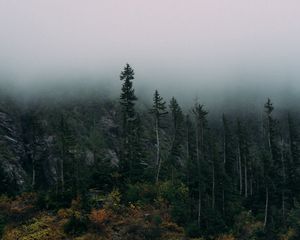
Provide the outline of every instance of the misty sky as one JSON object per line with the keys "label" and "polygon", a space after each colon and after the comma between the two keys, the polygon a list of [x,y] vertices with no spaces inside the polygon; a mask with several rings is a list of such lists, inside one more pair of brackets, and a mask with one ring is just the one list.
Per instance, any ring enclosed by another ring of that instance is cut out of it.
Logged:
{"label": "misty sky", "polygon": [[130,63],[136,71],[136,86],[140,88],[168,90],[177,95],[184,89],[186,94],[192,98],[201,93],[208,95],[210,88],[233,92],[246,86],[253,87],[256,83],[260,91],[268,89],[270,85],[281,91],[298,93],[300,86],[300,4],[298,0],[155,0],[147,1],[135,0],[0,0],[0,65],[1,77],[15,81],[21,86],[29,83],[42,84],[46,81],[66,79],[76,79],[110,81],[112,85],[119,86],[119,73],[126,62]]}

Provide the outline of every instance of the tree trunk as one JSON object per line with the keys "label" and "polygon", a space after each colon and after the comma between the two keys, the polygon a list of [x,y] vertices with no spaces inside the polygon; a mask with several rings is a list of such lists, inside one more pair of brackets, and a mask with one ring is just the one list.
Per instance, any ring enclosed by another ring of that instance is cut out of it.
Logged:
{"label": "tree trunk", "polygon": [[157,150],[156,155],[156,160],[157,170],[156,179],[156,183],[158,183],[159,179],[160,170],[161,166],[160,153],[160,145],[159,132],[158,119],[156,119],[155,127],[156,135],[156,146]]}
{"label": "tree trunk", "polygon": [[247,173],[248,175],[247,164],[247,159],[245,156],[245,161],[244,165],[245,163],[244,169],[245,167],[245,174],[244,178],[245,184],[245,196],[247,199],[248,195],[248,178]]}
{"label": "tree trunk", "polygon": [[190,180],[189,172],[190,168],[189,170],[190,167],[189,154],[189,130],[187,127],[187,135],[186,150],[186,157],[187,159],[186,164],[187,182],[187,186],[189,186]]}
{"label": "tree trunk", "polygon": [[196,155],[197,159],[198,177],[198,214],[197,221],[199,226],[200,226],[201,220],[201,185],[200,187],[201,182],[200,175],[201,177],[200,162],[199,145],[199,127],[197,123],[196,128]]}
{"label": "tree trunk", "polygon": [[250,180],[250,195],[253,196],[253,180],[251,175]]}
{"label": "tree trunk", "polygon": [[216,208],[215,207],[215,170],[214,165],[213,163],[212,174],[212,209]]}
{"label": "tree trunk", "polygon": [[223,161],[225,165],[226,162],[226,137],[225,128],[224,130],[224,135],[223,139],[224,137],[223,142]]}
{"label": "tree trunk", "polygon": [[222,211],[224,217],[225,214],[225,192],[224,187],[223,185],[222,194]]}
{"label": "tree trunk", "polygon": [[240,144],[238,147],[238,163],[239,167],[238,165],[239,169],[239,189],[240,195],[242,195],[243,187],[243,183],[242,170],[241,157]]}
{"label": "tree trunk", "polygon": [[61,177],[61,182],[62,192],[64,192],[64,162],[62,157],[61,162],[61,175],[60,173]]}
{"label": "tree trunk", "polygon": [[282,191],[282,212],[283,222],[285,222],[285,190],[286,178],[285,165],[283,151],[283,140],[281,137],[281,154],[282,170],[283,181],[284,185]]}
{"label": "tree trunk", "polygon": [[35,162],[33,159],[32,166],[32,185],[31,183],[32,188],[34,188],[36,183],[36,173],[35,166]]}
{"label": "tree trunk", "polygon": [[265,209],[264,223],[263,227],[264,225],[264,230],[267,224],[268,214],[269,195],[268,188],[268,187],[266,187],[266,194]]}
{"label": "tree trunk", "polygon": [[198,214],[197,221],[199,228],[201,225],[201,204],[202,206],[201,197],[201,190],[199,189],[198,204]]}

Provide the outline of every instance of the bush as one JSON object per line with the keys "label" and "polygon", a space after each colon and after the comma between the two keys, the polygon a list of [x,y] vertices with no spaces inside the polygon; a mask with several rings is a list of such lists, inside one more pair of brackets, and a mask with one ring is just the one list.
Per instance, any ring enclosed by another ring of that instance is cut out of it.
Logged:
{"label": "bush", "polygon": [[218,240],[235,240],[236,238],[231,234],[223,234],[219,236],[215,239]]}
{"label": "bush", "polygon": [[157,192],[155,186],[152,184],[142,183],[138,183],[136,184],[130,184],[127,186],[127,190],[125,194],[125,201],[127,202],[136,203],[138,202],[144,204],[151,204],[154,200],[156,198]]}
{"label": "bush", "polygon": [[121,209],[121,195],[119,191],[120,190],[115,189],[109,194],[108,195],[105,200],[104,207],[106,210],[110,210],[116,213],[119,213]]}
{"label": "bush", "polygon": [[99,228],[102,228],[104,224],[108,221],[109,217],[109,215],[105,209],[98,210],[94,209],[93,209],[90,214],[89,217],[90,222],[95,226]]}
{"label": "bush", "polygon": [[144,235],[144,236],[146,240],[151,240],[160,239],[161,235],[161,229],[158,227],[150,227],[146,229],[145,228]]}
{"label": "bush", "polygon": [[7,228],[3,236],[3,240],[14,240],[18,239],[27,240],[41,239],[46,240],[58,240],[65,239],[65,238],[62,232],[57,227],[55,224],[55,220],[54,217],[47,215],[43,214],[35,218],[33,218],[25,223],[21,225],[19,225],[13,228]]}
{"label": "bush", "polygon": [[58,194],[53,191],[48,191],[50,192],[40,192],[37,197],[36,206],[40,209],[53,210],[57,210],[63,208],[67,208],[70,206],[72,199],[73,194],[69,191],[63,192],[65,193],[60,193]]}
{"label": "bush", "polygon": [[154,215],[156,216],[153,216],[152,222],[153,222],[155,226],[160,226],[162,224],[162,220],[160,216],[158,215]]}
{"label": "bush", "polygon": [[2,235],[3,234],[6,223],[6,217],[2,215],[0,215],[0,239]]}
{"label": "bush", "polygon": [[256,220],[255,219],[250,211],[244,211],[235,217],[235,224],[234,222],[235,230],[235,235],[237,235],[240,239],[244,240],[257,239],[263,239],[263,236],[261,237],[260,235],[264,235],[263,232],[263,223]]}
{"label": "bush", "polygon": [[175,185],[169,181],[162,183],[159,187],[159,198],[168,202],[171,206],[171,215],[173,220],[177,223],[183,225],[185,225],[188,220],[189,216],[188,208],[188,201],[189,197],[188,194],[188,189],[185,185],[181,183]]}
{"label": "bush", "polygon": [[65,223],[64,227],[64,231],[68,234],[75,236],[82,234],[87,231],[88,227],[88,220],[86,217],[79,215],[79,216],[76,214],[72,214],[72,215],[69,220]]}
{"label": "bush", "polygon": [[187,225],[185,229],[186,234],[188,237],[195,238],[200,237],[202,234],[201,230],[197,223],[191,223],[187,224]]}

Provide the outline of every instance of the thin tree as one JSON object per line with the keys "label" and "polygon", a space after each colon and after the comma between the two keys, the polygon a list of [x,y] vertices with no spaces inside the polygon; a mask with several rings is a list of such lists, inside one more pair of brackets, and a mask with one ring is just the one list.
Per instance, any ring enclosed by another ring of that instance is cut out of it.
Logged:
{"label": "thin tree", "polygon": [[169,158],[171,165],[171,176],[172,184],[174,181],[174,173],[177,163],[178,165],[177,159],[180,158],[181,152],[181,145],[183,138],[183,114],[181,108],[178,103],[176,99],[173,97],[171,98],[169,106],[171,115],[172,123],[172,136],[171,149],[170,153]]}
{"label": "thin tree", "polygon": [[204,105],[203,105],[196,103],[194,109],[193,107],[193,112],[195,116],[196,128],[196,158],[197,162],[198,178],[198,207],[197,222],[200,227],[201,223],[201,218],[202,198],[202,190],[203,192],[202,185],[202,171],[201,167],[204,160],[204,131],[207,123],[206,116],[209,113],[205,110],[204,109]]}
{"label": "thin tree", "polygon": [[153,98],[153,105],[151,109],[150,108],[150,113],[153,114],[155,123],[154,128],[156,136],[156,171],[155,180],[158,184],[161,167],[162,162],[161,159],[160,139],[160,138],[161,118],[168,113],[166,110],[166,103],[160,95],[158,91],[159,90],[155,90]]}

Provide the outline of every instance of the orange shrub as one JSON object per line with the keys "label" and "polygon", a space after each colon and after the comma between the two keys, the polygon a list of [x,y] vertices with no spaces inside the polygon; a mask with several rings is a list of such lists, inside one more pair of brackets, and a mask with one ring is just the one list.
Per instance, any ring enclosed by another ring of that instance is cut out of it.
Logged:
{"label": "orange shrub", "polygon": [[105,209],[98,210],[94,209],[93,209],[90,214],[89,217],[90,221],[98,227],[102,227],[108,220],[109,219],[109,215]]}

